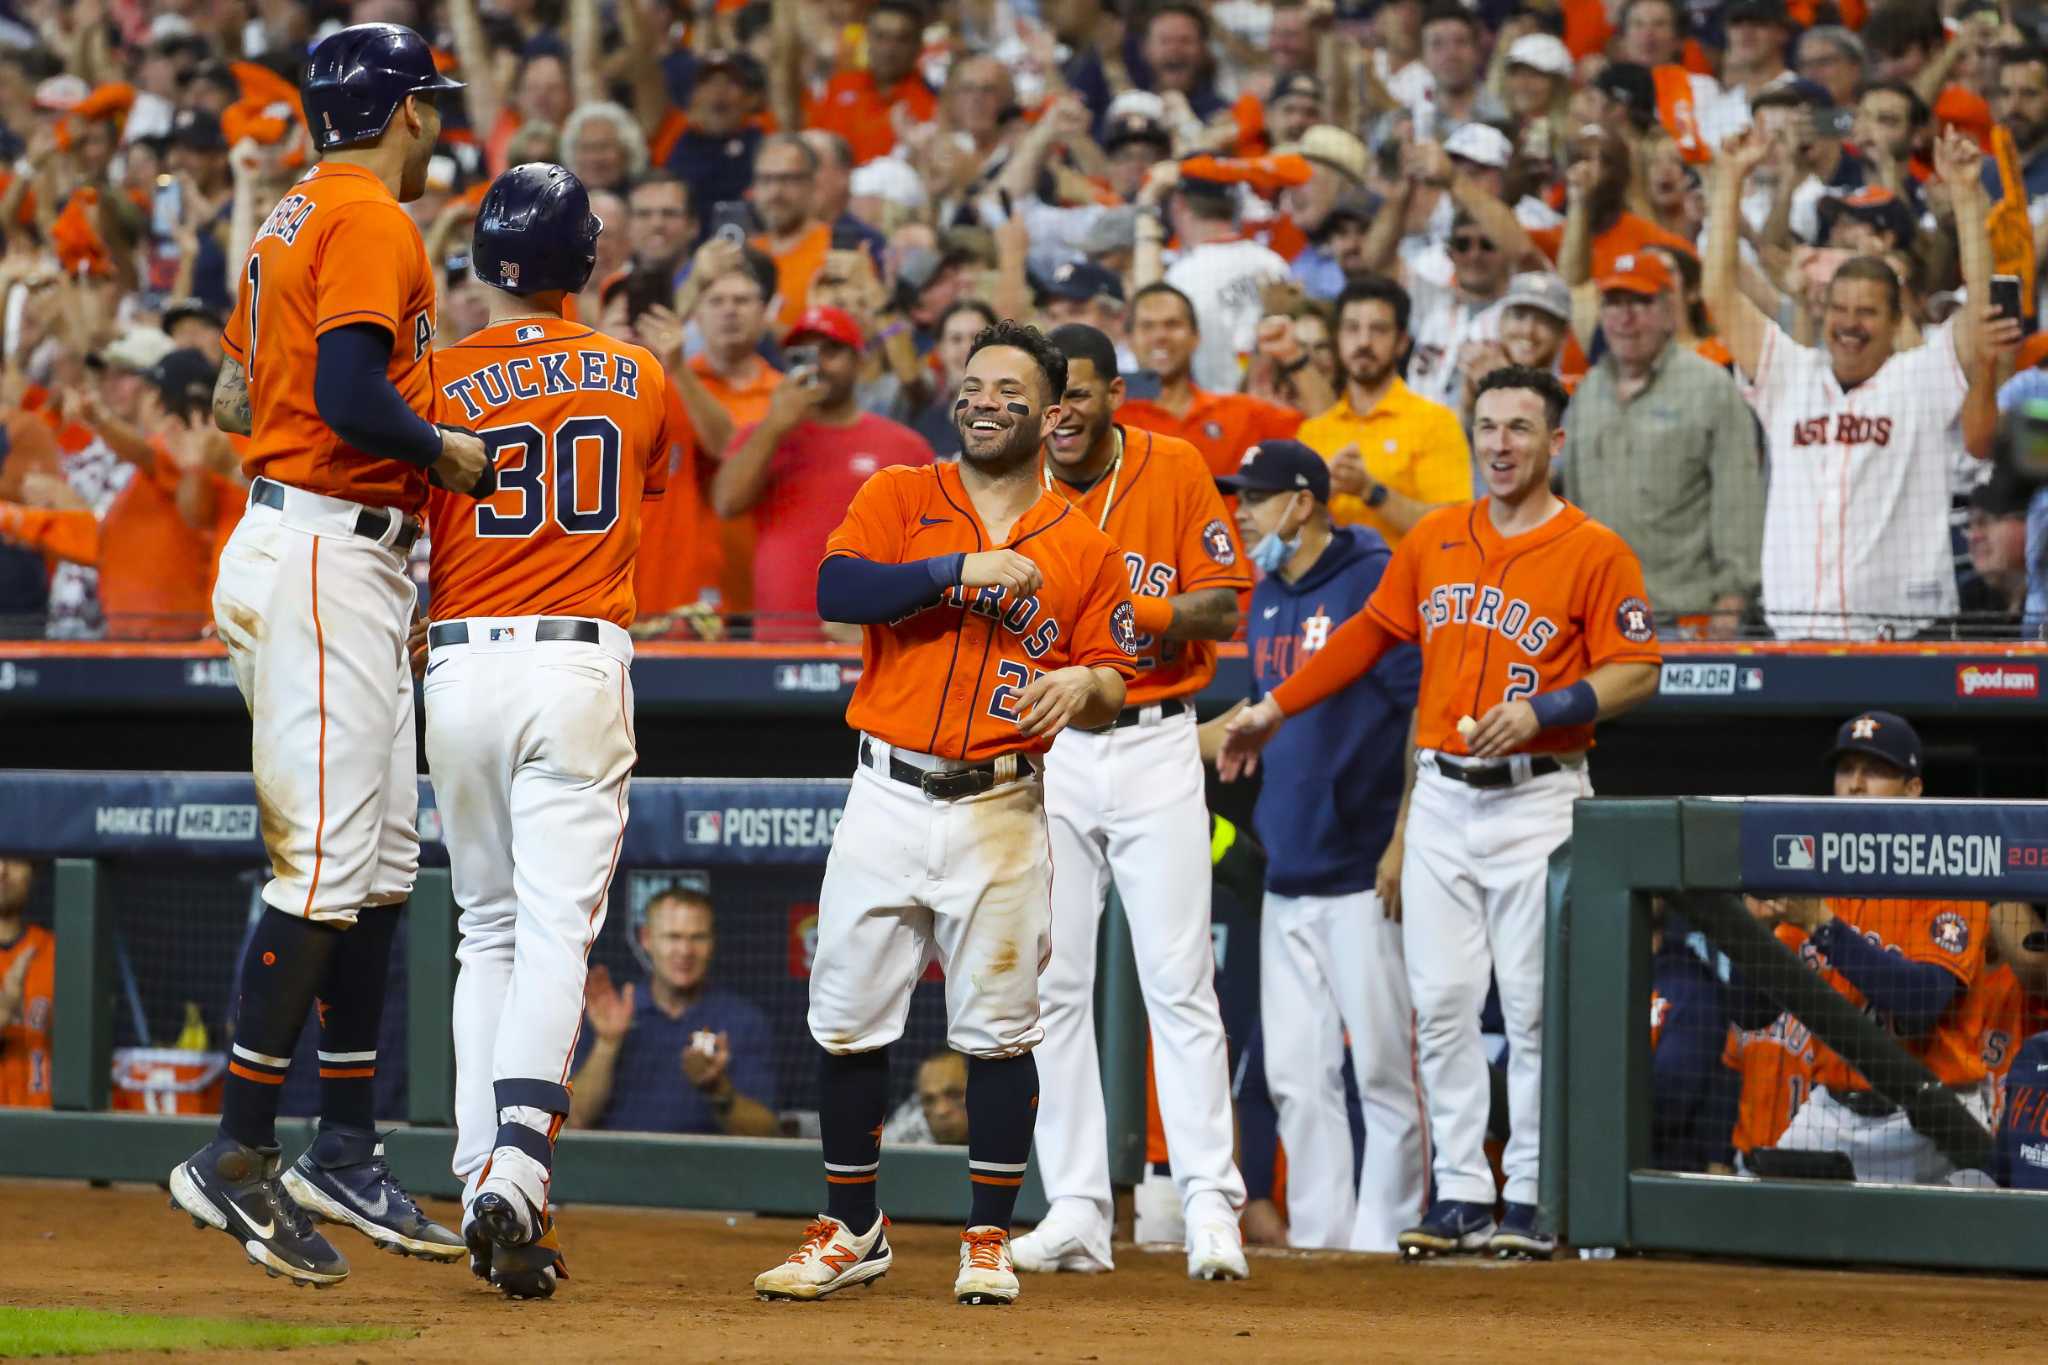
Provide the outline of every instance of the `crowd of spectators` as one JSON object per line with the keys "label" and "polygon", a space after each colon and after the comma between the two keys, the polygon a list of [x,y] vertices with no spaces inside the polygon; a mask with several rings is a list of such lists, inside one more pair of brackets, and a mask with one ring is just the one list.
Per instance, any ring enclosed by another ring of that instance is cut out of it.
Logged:
{"label": "crowd of spectators", "polygon": [[654,0],[19,1],[0,10],[0,499],[0,620],[13,636],[191,638],[208,629],[211,564],[242,499],[237,453],[198,401],[256,224],[311,158],[295,87],[309,45],[338,24],[387,19],[419,28],[466,88],[448,100],[427,194],[410,206],[441,276],[440,339],[480,326],[487,296],[467,271],[467,231],[489,177],[515,162],[558,159],[584,178],[606,227],[578,318],[656,350],[673,380],[672,495],[650,513],[637,585],[644,637],[820,640],[809,569],[854,486],[877,466],[951,457],[950,393],[972,334],[995,316],[1093,324],[1112,336],[1130,392],[1120,420],[1188,437],[1225,474],[1256,440],[1297,434],[1331,461],[1336,518],[1396,537],[1427,508],[1474,492],[1465,432],[1476,380],[1506,361],[1550,367],[1575,386],[1562,488],[1641,554],[1654,605],[1676,635],[1859,638],[2038,633],[2048,614],[2048,496],[2008,435],[2048,389],[2031,317],[2048,206],[2048,65],[2035,10],[1970,0],[1528,0],[1392,0],[1359,9],[1318,0],[727,0],[691,6]]}

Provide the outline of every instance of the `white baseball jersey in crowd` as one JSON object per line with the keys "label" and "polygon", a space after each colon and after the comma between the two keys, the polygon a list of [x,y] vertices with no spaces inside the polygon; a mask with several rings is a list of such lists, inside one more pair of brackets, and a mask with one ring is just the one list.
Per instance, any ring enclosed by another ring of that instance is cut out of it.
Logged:
{"label": "white baseball jersey in crowd", "polygon": [[1239,388],[1243,371],[1238,358],[1253,348],[1258,320],[1263,315],[1262,290],[1268,282],[1290,278],[1288,261],[1258,242],[1239,240],[1204,244],[1182,254],[1165,272],[1164,281],[1183,292],[1193,302],[1201,338],[1190,367],[1194,385],[1207,390],[1233,392]]}
{"label": "white baseball jersey in crowd", "polygon": [[1751,396],[1767,438],[1769,477],[1762,557],[1763,604],[1769,625],[1781,638],[1870,639],[1883,635],[1908,636],[1958,607],[1948,521],[1951,451],[1949,434],[1969,383],[1956,355],[1952,324],[1932,329],[1920,347],[1895,353],[1873,377],[1845,392],[1825,348],[1800,347],[1773,324],[1766,332]]}

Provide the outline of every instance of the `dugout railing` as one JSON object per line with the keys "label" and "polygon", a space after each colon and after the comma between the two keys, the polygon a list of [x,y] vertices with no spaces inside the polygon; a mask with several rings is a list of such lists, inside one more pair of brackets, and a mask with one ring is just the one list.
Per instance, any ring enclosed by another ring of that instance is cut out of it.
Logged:
{"label": "dugout railing", "polygon": [[[2048,1272],[2048,1195],[2020,1191],[1664,1172],[1651,1167],[1651,898],[1695,907],[1692,924],[1722,955],[1755,963],[1775,948],[1728,898],[1731,894],[1935,897],[1992,901],[2048,899],[2048,802],[1702,799],[1583,801],[1577,807],[1572,843],[1554,863],[1546,988],[1543,1216],[1574,1247],[1743,1256],[1840,1264],[1870,1263],[2009,1272]],[[1880,1080],[1883,1043],[1872,1023],[1857,1014],[1837,1044],[1847,1057],[1857,1047],[1875,1086],[1910,1085],[1910,1079]],[[1922,836],[1899,868],[1827,855],[1889,835]],[[1914,1127],[1937,1128],[1953,1115],[1914,1112]],[[1943,1139],[1968,1147],[1969,1129],[1960,1125]],[[1931,839],[1941,840],[1938,857],[1914,857]]]}
{"label": "dugout railing", "polygon": [[[203,1142],[214,1118],[109,1112],[119,977],[130,971],[116,940],[115,873],[202,862],[227,870],[265,864],[249,777],[229,774],[15,772],[0,775],[0,855],[50,860],[56,949],[51,1111],[0,1109],[0,1175],[161,1183],[173,1164]],[[845,780],[727,781],[652,778],[635,782],[620,866],[724,872],[781,868],[814,901],[833,819],[845,801]],[[811,1215],[820,1204],[816,1141],[570,1131],[557,1144],[557,1187],[564,1201]],[[386,1147],[395,1172],[416,1193],[453,1197],[460,1187],[451,1174],[453,1063],[450,1022],[457,924],[429,783],[422,782],[423,869],[407,913],[405,940],[406,1123],[390,1133]],[[1127,928],[1112,891],[1100,966],[1097,1004],[1114,1180],[1134,1185],[1143,1177],[1145,1022]],[[903,1146],[888,1153],[883,1187],[891,1215],[903,1219],[957,1218],[963,1187],[965,1148]],[[1026,1222],[1042,1215],[1046,1202],[1035,1170],[1027,1176],[1018,1211]],[[311,1125],[288,1119],[279,1126],[285,1146],[302,1145]],[[624,918],[617,886],[610,914]]]}

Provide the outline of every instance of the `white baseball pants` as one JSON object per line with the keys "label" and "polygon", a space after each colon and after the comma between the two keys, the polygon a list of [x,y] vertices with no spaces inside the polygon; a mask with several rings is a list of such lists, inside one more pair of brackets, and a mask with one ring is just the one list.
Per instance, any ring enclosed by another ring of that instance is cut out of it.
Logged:
{"label": "white baseball pants", "polygon": [[[1775,1144],[1779,1149],[1841,1152],[1850,1158],[1858,1182],[1937,1184],[1948,1182],[1956,1168],[1931,1140],[1914,1129],[1903,1108],[1881,1117],[1860,1116],[1837,1101],[1826,1087],[1814,1087]],[[1989,1083],[1961,1095],[1965,1109],[1989,1128],[1991,1124]]]}
{"label": "white baseball pants", "polygon": [[856,770],[827,861],[820,897],[817,946],[811,979],[808,1024],[814,1039],[830,1053],[871,1052],[897,1040],[903,1032],[914,986],[934,955],[945,971],[949,1046],[967,1055],[995,1059],[1031,1052],[1041,1041],[1038,977],[1050,950],[1050,881],[1042,784],[1036,774],[1002,782],[980,794],[943,801],[888,775],[891,754],[916,767],[960,766],[862,737],[869,758]]}
{"label": "white baseball pants", "polygon": [[360,907],[394,904],[410,896],[417,867],[417,772],[413,685],[406,645],[417,592],[405,570],[406,556],[391,544],[403,522],[393,513],[382,541],[354,534],[362,506],[288,487],[283,509],[251,504],[222,554],[213,600],[215,622],[252,718],[252,764],[263,835],[274,873],[262,892],[266,903],[284,912],[331,924],[351,925]]}
{"label": "white baseball pants", "polygon": [[[1378,896],[1369,891],[1337,896],[1264,896],[1260,930],[1260,1008],[1268,1042],[1264,1063],[1287,1161],[1289,1245],[1393,1252],[1399,1231],[1414,1225],[1425,1210],[1426,1124],[1416,1068],[1415,1029],[1403,948],[1403,925],[1384,916]],[[1366,1126],[1364,1157],[1353,1191],[1352,1140],[1341,1073],[1347,1035]]]}
{"label": "white baseball pants", "polygon": [[1405,954],[1418,1031],[1418,1051],[1434,1155],[1437,1198],[1492,1205],[1497,1192],[1483,1148],[1490,1103],[1489,1071],[1478,1028],[1490,972],[1498,982],[1509,1047],[1508,1094],[1513,1127],[1503,1158],[1508,1202],[1536,1203],[1540,1156],[1542,1018],[1548,858],[1571,834],[1573,802],[1593,792],[1583,763],[1502,788],[1476,789],[1440,773],[1433,750],[1420,752],[1405,841],[1402,893]]}
{"label": "white baseball pants", "polygon": [[1208,813],[1193,713],[1162,718],[1154,706],[1140,723],[1101,732],[1065,731],[1047,758],[1046,800],[1058,877],[1053,886],[1053,957],[1040,984],[1046,1035],[1039,1051],[1042,1102],[1035,1140],[1044,1188],[1058,1216],[1073,1216],[1086,1233],[1099,1232],[1105,1253],[1112,1212],[1106,1120],[1093,1011],[1097,940],[1112,877],[1126,912],[1151,1033],[1154,1074],[1173,1175],[1185,1210],[1204,1197],[1237,1209],[1246,1193],[1236,1166],[1226,1044],[1214,989]]}
{"label": "white baseball pants", "polygon": [[610,622],[597,622],[600,642],[535,641],[536,617],[467,620],[469,643],[434,646],[424,682],[427,754],[460,917],[459,970],[453,1002],[457,1125],[454,1171],[472,1188],[492,1154],[500,1117],[493,1085],[505,1080],[539,1080],[565,1086],[583,1014],[587,955],[605,921],[608,895],[626,824],[629,777],[635,762],[630,636]]}

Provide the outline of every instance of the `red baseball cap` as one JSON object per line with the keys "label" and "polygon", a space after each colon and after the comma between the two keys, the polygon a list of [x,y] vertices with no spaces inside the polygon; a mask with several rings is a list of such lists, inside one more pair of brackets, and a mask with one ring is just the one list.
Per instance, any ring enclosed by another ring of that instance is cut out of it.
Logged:
{"label": "red baseball cap", "polygon": [[1932,111],[1938,126],[1956,126],[1974,139],[1981,148],[1989,149],[1994,119],[1990,106],[1981,96],[1962,86],[1952,84],[1943,89],[1934,103]]}
{"label": "red baseball cap", "polygon": [[857,351],[863,348],[864,340],[860,327],[851,316],[842,310],[827,306],[814,306],[806,309],[782,338],[782,345],[790,346],[804,336],[813,336],[839,342]]}
{"label": "red baseball cap", "polygon": [[1602,292],[1619,291],[1654,297],[1671,290],[1674,283],[1671,268],[1661,255],[1647,248],[1616,258],[1612,271],[1598,280],[1598,287]]}

